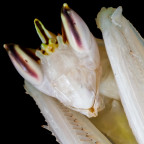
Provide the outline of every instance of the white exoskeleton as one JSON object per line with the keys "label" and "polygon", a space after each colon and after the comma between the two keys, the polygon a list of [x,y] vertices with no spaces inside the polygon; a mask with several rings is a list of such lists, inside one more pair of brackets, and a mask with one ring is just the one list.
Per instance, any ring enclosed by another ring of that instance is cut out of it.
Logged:
{"label": "white exoskeleton", "polygon": [[[61,12],[62,26],[62,34],[57,36],[46,29],[42,23],[36,18],[34,22],[36,30],[42,42],[41,47],[35,51],[31,49],[22,49],[19,45],[13,44],[5,44],[4,47],[7,51],[10,58],[15,67],[25,80],[25,89],[35,100],[53,131],[61,143],[66,144],[71,142],[73,144],[83,144],[81,138],[83,138],[91,143],[111,143],[105,136],[96,129],[93,124],[98,127],[100,125],[103,133],[108,136],[112,140],[117,142],[120,144],[124,141],[127,143],[129,142],[135,144],[136,142],[131,132],[121,105],[120,100],[121,100],[131,128],[137,140],[140,144],[144,144],[144,99],[143,95],[144,85],[144,42],[140,35],[128,21],[122,16],[122,8],[120,7],[116,9],[110,8],[103,8],[98,15],[96,21],[103,34],[104,42],[100,39],[95,39],[84,22],[73,10],[69,8],[67,4],[64,4]],[[107,128],[114,124],[109,117],[113,117],[114,121],[116,121],[121,134],[128,136],[130,140],[118,140],[115,134],[120,135],[118,130],[115,129],[112,134]],[[98,112],[104,108],[104,101],[107,107],[103,110],[99,117],[89,120],[79,113],[85,114],[88,118],[97,116]],[[103,96],[114,98],[109,100],[105,97],[103,102]],[[58,99],[65,107],[51,97]],[[61,133],[61,128],[65,127],[63,133]],[[80,139],[76,136],[80,133]],[[124,132],[123,132],[124,128],[128,129]],[[106,51],[105,52],[104,43],[106,47]],[[69,108],[76,111],[72,111],[67,108]],[[76,128],[76,132],[72,130]],[[93,138],[90,137],[92,133]]]}
{"label": "white exoskeleton", "polygon": [[66,106],[83,114],[89,117],[97,116],[98,111],[104,108],[103,102],[103,98],[99,94],[99,87],[101,72],[100,57],[98,48],[96,40],[84,22],[73,10],[69,8],[67,4],[64,4],[61,12],[61,16],[63,28],[62,31],[62,35],[55,36],[54,34],[48,31],[38,19],[34,21],[37,32],[42,42],[41,46],[41,50],[36,50],[35,55],[41,60],[36,61],[17,45],[10,44],[4,46],[7,50],[10,57],[14,65],[18,71],[24,78],[27,81],[40,91],[48,95],[56,98],[62,103]]}
{"label": "white exoskeleton", "polygon": [[144,41],[143,39],[138,32],[133,26],[122,14],[122,7],[118,7],[117,9],[111,8],[105,9],[107,8],[102,8],[99,14],[98,14],[96,22],[97,22],[97,26],[101,29],[103,36],[106,48],[107,53],[114,73],[118,88],[119,88],[120,98],[124,108],[126,115],[133,132],[139,144],[143,144],[144,142]]}

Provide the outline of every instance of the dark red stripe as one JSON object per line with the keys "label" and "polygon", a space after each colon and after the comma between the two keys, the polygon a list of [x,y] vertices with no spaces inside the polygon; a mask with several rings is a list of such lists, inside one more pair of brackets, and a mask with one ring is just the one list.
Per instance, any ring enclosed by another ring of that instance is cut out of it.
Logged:
{"label": "dark red stripe", "polygon": [[67,20],[73,35],[74,35],[76,41],[79,46],[81,47],[82,45],[80,37],[75,27],[76,24],[72,18],[69,14],[69,13],[67,12],[71,10],[63,7],[62,9],[62,13],[66,18]]}
{"label": "dark red stripe", "polygon": [[18,63],[21,67],[21,68],[32,76],[36,78],[38,78],[38,76],[34,70],[32,69],[28,63],[30,63],[28,61],[23,59],[17,52],[15,49],[14,44],[9,44],[8,47],[8,49],[11,53],[14,58]]}

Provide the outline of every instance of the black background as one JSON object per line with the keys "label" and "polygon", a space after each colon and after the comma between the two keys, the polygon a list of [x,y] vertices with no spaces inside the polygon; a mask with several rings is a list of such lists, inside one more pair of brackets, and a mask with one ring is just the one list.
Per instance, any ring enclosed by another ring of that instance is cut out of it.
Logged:
{"label": "black background", "polygon": [[1,86],[1,91],[0,95],[1,99],[1,128],[2,136],[4,139],[4,143],[7,143],[9,141],[16,143],[21,143],[23,142],[30,143],[30,141],[33,143],[40,141],[41,144],[45,142],[48,144],[55,144],[55,137],[51,136],[51,132],[44,129],[40,126],[47,124],[46,123],[38,108],[33,100],[30,96],[25,94],[25,90],[23,88],[23,79],[17,72],[13,66],[7,55],[6,51],[2,47],[4,43],[16,43],[26,47],[30,47],[35,48],[39,47],[41,42],[36,33],[33,22],[34,18],[37,18],[41,20],[48,30],[52,31],[56,34],[61,33],[61,26],[60,13],[62,5],[65,2],[82,17],[95,37],[101,38],[102,36],[100,30],[96,28],[95,20],[96,14],[100,11],[101,7],[114,7],[123,6],[123,14],[136,28],[140,32],[143,37],[144,35],[144,14],[142,5],[139,1],[135,1],[109,0],[99,0],[91,1],[93,0],[81,1],[64,0],[42,1],[28,1],[21,1],[17,2],[11,1],[7,1],[1,4],[0,11],[0,62],[1,66],[0,70],[1,78],[0,82]]}

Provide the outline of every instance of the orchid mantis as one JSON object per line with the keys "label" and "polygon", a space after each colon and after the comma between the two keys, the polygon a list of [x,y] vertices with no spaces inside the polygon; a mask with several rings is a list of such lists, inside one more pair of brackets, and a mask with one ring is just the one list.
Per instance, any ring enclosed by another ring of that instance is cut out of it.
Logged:
{"label": "orchid mantis", "polygon": [[[54,132],[59,142],[65,144],[69,143],[76,144],[76,143],[83,144],[84,142],[91,143],[112,143],[93,125],[96,118],[92,119],[87,119],[93,117],[99,117],[97,114],[105,109],[105,104],[109,104],[112,109],[115,107],[121,107],[121,100],[131,128],[137,140],[140,144],[144,143],[144,122],[143,115],[144,109],[143,105],[144,99],[143,95],[144,81],[144,55],[143,40],[132,26],[122,15],[122,8],[120,7],[116,9],[111,8],[107,9],[103,8],[99,14],[96,21],[98,26],[101,30],[103,35],[104,41],[94,37],[85,23],[76,12],[69,8],[67,4],[64,4],[61,11],[62,27],[62,34],[57,36],[46,29],[42,23],[37,19],[34,20],[36,30],[42,42],[40,49],[35,50],[29,49],[22,50],[19,45],[13,44],[5,44],[4,47],[7,51],[10,58],[16,69],[25,80],[25,89],[35,100],[49,125],[49,129]],[[131,140],[132,143],[137,143],[126,120],[122,122],[128,126],[128,130],[127,134]],[[60,132],[62,127],[64,127],[64,131]],[[106,52],[104,46],[106,46]],[[108,99],[104,97],[109,97]]]}

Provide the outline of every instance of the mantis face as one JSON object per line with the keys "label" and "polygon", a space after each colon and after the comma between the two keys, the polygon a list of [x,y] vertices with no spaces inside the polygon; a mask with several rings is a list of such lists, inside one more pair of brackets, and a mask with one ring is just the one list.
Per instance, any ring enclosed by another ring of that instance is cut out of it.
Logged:
{"label": "mantis face", "polygon": [[99,95],[98,91],[101,73],[100,58],[97,44],[95,39],[89,30],[87,26],[84,21],[80,18],[78,14],[69,8],[67,4],[64,4],[61,11],[62,27],[62,34],[57,36],[46,29],[42,23],[37,19],[34,20],[35,27],[38,34],[42,42],[40,49],[35,51],[34,55],[35,59],[27,53],[32,50],[29,49],[25,50],[21,50],[20,46],[11,44],[9,45],[4,45],[5,49],[7,50],[11,60],[18,71],[22,75],[24,79],[30,83],[36,88],[47,95],[57,98],[61,102],[66,106],[72,109],[82,113],[89,117],[96,116],[98,111],[103,108],[103,103],[102,99]]}

